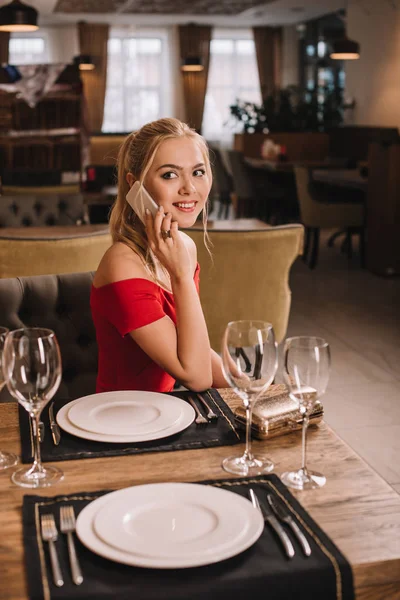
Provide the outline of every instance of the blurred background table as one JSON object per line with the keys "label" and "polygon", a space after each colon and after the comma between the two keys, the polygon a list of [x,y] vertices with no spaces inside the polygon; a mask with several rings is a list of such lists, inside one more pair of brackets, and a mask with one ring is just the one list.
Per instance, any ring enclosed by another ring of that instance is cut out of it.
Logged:
{"label": "blurred background table", "polygon": [[358,169],[315,169],[313,172],[313,180],[335,186],[366,191],[368,186],[368,179],[361,175]]}

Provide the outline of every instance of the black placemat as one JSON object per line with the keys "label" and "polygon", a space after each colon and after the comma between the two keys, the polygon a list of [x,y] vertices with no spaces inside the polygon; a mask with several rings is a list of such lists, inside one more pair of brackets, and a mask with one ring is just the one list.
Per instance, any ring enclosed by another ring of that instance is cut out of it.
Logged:
{"label": "black placemat", "polygon": [[296,554],[292,560],[287,559],[277,538],[267,524],[258,541],[250,548],[237,556],[215,564],[196,568],[167,570],[138,568],[113,562],[96,555],[76,540],[84,581],[81,586],[75,586],[71,580],[65,536],[61,535],[56,543],[65,582],[63,587],[58,588],[53,584],[47,544],[41,541],[38,525],[42,513],[52,512],[59,525],[59,507],[65,504],[73,504],[76,515],[93,499],[107,492],[87,493],[52,497],[24,496],[23,509],[23,534],[29,594],[30,599],[89,600],[127,599],[144,600],[241,600],[248,598],[266,598],[270,600],[318,600],[354,600],[352,572],[349,562],[274,474],[250,479],[246,478],[232,480],[206,481],[201,483],[222,487],[247,497],[250,484],[261,498],[271,491],[281,497],[307,536],[312,549],[312,555],[306,558],[293,538]]}
{"label": "black placemat", "polygon": [[[92,441],[79,438],[61,430],[61,443],[56,447],[52,440],[48,416],[48,406],[43,410],[42,415],[45,431],[44,439],[41,445],[42,461],[55,461],[137,454],[148,452],[166,451],[205,448],[215,446],[232,445],[241,441],[240,432],[236,429],[234,415],[215,388],[205,392],[208,403],[219,416],[218,420],[204,425],[198,425],[194,422],[185,430],[172,436],[148,442],[132,443],[113,443]],[[21,459],[23,463],[32,463],[32,449],[28,415],[27,411],[19,404],[19,417],[21,444]],[[57,400],[54,404],[54,414],[66,404],[71,400]],[[174,392],[171,394],[187,400],[188,395],[194,395],[189,392]],[[197,405],[201,407],[200,403],[196,399]]]}

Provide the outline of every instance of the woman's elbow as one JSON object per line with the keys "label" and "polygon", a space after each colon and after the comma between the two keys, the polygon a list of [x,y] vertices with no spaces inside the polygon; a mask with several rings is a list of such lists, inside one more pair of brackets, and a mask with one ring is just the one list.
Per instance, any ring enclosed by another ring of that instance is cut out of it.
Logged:
{"label": "woman's elbow", "polygon": [[213,378],[212,380],[212,374],[208,375],[203,374],[185,382],[182,382],[185,387],[194,392],[201,392],[212,387]]}

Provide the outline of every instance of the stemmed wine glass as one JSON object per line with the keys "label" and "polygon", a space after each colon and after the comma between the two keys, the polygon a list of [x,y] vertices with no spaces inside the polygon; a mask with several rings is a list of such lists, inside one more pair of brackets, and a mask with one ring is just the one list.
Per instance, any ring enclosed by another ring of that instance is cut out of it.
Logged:
{"label": "stemmed wine glass", "polygon": [[307,336],[300,336],[286,339],[284,347],[284,367],[283,371],[290,397],[298,404],[302,417],[302,466],[298,471],[285,472],[281,477],[282,481],[288,486],[298,490],[316,489],[323,486],[326,482],[326,477],[320,473],[308,469],[306,465],[306,437],[310,414],[316,402],[325,393],[329,379],[330,367],[330,350],[329,345],[323,338]]}
{"label": "stemmed wine glass", "polygon": [[11,478],[14,483],[23,487],[35,488],[48,487],[64,478],[62,471],[55,467],[49,466],[45,468],[41,462],[40,444],[38,435],[40,415],[44,407],[54,395],[58,388],[61,380],[61,356],[56,336],[52,330],[41,328],[25,328],[12,331],[6,337],[3,356],[3,369],[6,382],[9,391],[28,412],[34,424],[33,430],[34,450],[34,461],[32,466],[15,471]]}
{"label": "stemmed wine glass", "polygon": [[269,458],[262,456],[255,457],[251,450],[251,433],[252,411],[256,400],[269,387],[273,380],[277,369],[277,345],[272,325],[268,322],[252,320],[241,320],[228,323],[223,337],[222,350],[222,360],[223,372],[229,384],[241,399],[246,411],[246,447],[243,456],[233,456],[223,460],[222,467],[228,472],[245,476],[261,474],[269,472],[275,467]]}
{"label": "stemmed wine glass", "polygon": [[[12,453],[4,452],[0,450],[0,471],[16,465],[18,462],[18,456]],[[2,367],[2,361],[4,345],[6,336],[9,332],[8,328],[4,327],[0,327],[0,391],[4,387],[5,383]]]}

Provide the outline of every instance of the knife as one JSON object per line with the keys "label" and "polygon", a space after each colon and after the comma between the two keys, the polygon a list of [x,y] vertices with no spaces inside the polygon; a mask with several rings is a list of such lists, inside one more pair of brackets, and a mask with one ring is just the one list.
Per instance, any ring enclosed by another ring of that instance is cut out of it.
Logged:
{"label": "knife", "polygon": [[281,542],[284,547],[286,554],[288,558],[293,558],[295,554],[295,551],[292,543],[290,539],[280,523],[267,504],[263,503],[261,506],[258,498],[256,494],[251,487],[249,490],[249,495],[252,503],[255,508],[260,511],[263,517],[265,522],[268,522],[271,527],[272,527],[279,538]]}
{"label": "knife", "polygon": [[309,557],[311,554],[311,548],[308,541],[303,533],[294,519],[280,501],[275,497],[268,493],[267,498],[268,502],[276,516],[282,521],[286,523],[291,528],[293,533],[297,539],[301,546],[305,556]]}
{"label": "knife", "polygon": [[54,417],[54,412],[53,408],[54,402],[52,402],[49,407],[49,415],[50,427],[54,444],[57,445],[60,443],[61,436],[60,429]]}

